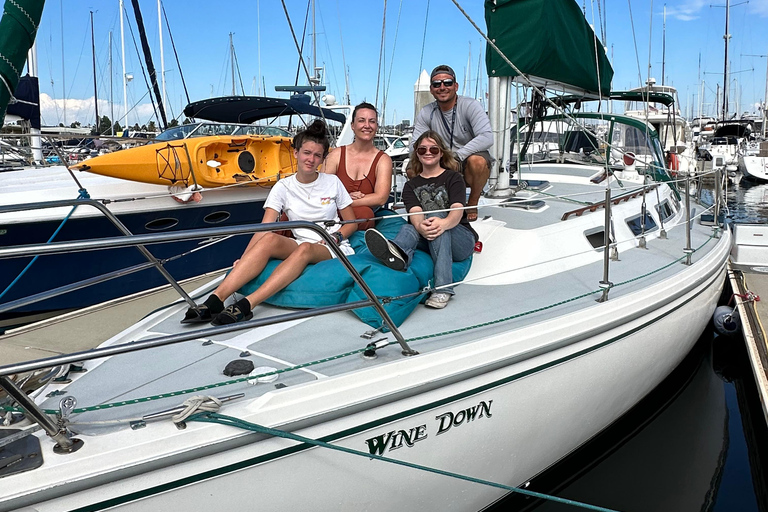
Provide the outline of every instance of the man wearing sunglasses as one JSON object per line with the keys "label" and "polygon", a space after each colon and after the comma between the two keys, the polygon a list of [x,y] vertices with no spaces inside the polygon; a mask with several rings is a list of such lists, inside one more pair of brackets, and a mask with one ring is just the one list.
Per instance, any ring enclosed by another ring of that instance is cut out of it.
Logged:
{"label": "man wearing sunglasses", "polygon": [[[433,130],[439,134],[457,157],[466,183],[470,188],[470,194],[467,202],[467,206],[476,206],[490,174],[491,157],[489,150],[493,143],[493,136],[489,118],[480,103],[472,98],[458,95],[458,86],[455,73],[451,67],[446,65],[440,65],[434,68],[430,76],[430,91],[436,101],[425,106],[418,114],[415,120],[412,141],[417,140],[421,134],[428,130]],[[473,221],[477,219],[477,209],[467,209],[468,220]],[[413,150],[413,141],[410,149]]]}

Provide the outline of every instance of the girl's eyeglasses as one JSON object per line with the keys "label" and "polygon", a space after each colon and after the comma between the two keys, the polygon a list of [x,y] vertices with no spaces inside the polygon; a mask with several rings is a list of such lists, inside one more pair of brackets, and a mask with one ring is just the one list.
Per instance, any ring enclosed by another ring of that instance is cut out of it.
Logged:
{"label": "girl's eyeglasses", "polygon": [[441,149],[436,146],[426,147],[421,146],[417,148],[417,154],[421,155],[425,155],[428,150],[430,154],[435,155],[439,154]]}

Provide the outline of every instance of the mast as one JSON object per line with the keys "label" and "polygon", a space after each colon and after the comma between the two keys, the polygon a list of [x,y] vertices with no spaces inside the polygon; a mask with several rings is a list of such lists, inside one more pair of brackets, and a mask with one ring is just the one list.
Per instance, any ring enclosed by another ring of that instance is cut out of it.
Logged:
{"label": "mast", "polygon": [[160,91],[157,79],[157,74],[152,59],[141,12],[139,5],[138,0],[132,0],[137,26],[139,33],[146,63],[153,89],[157,100],[157,104],[161,119],[163,130],[167,128],[167,121]]}
{"label": "mast", "polygon": [[462,89],[462,95],[468,95],[469,91],[469,82],[471,78],[471,63],[472,59],[471,48],[471,40],[468,43],[468,57],[467,66],[464,78],[464,83]]}
{"label": "mast", "polygon": [[725,35],[724,33],[725,47],[724,72],[722,118],[720,119],[724,120],[727,118],[728,110],[728,100],[729,78],[728,52],[730,35],[729,32],[729,20],[730,0],[726,0]]}
{"label": "mast", "polygon": [[[317,79],[317,74],[316,47],[316,21],[315,12],[316,4],[314,0],[312,2],[312,46],[313,68],[313,76]],[[319,80],[316,81],[319,83]]]}
{"label": "mast", "polygon": [[66,98],[67,96],[66,91],[65,68],[65,61],[64,38],[63,4],[63,0],[61,0],[60,5],[60,13],[61,39],[62,61],[62,89],[63,111],[63,124],[67,127],[66,102],[67,104]]}
{"label": "mast", "polygon": [[124,129],[128,124],[127,116],[128,112],[127,97],[127,80],[125,56],[124,20],[124,7],[123,0],[119,0],[120,18],[121,47],[122,55],[122,75],[124,107],[123,114],[123,121],[122,125]]}
{"label": "mast", "polygon": [[232,86],[232,96],[236,96],[235,75],[235,59],[234,52],[233,37],[233,33],[231,32],[229,33],[230,47],[231,70]]}
{"label": "mast", "polygon": [[109,33],[109,67],[110,99],[109,103],[110,107],[110,134],[114,136],[114,125],[115,121],[114,116],[113,84],[113,71],[112,48],[112,38],[113,34],[111,30]]}
{"label": "mast", "polygon": [[661,86],[665,85],[665,59],[666,37],[666,4],[664,4],[663,15],[663,26],[662,49],[662,75]]}
{"label": "mast", "polygon": [[161,69],[162,102],[164,106],[167,102],[166,91],[165,71],[164,64],[163,37],[162,28],[162,11],[161,0],[157,0],[158,12],[158,20],[159,42],[160,53]]}
{"label": "mast", "polygon": [[763,104],[763,121],[761,129],[761,134],[764,138],[766,135],[766,124],[768,124],[768,113],[766,110],[768,107],[768,64],[767,62],[766,79],[766,85]]}
{"label": "mast", "polygon": [[[259,80],[257,80],[258,90],[258,95],[261,96],[262,94],[260,86],[260,79],[262,75],[261,70],[261,56],[260,33],[260,0],[257,0],[257,39],[258,51],[257,55],[258,61],[258,74]],[[263,95],[267,95],[265,90]]]}
{"label": "mast", "polygon": [[[43,158],[41,140],[40,136],[41,130],[30,126],[30,133],[32,136],[30,139],[30,146],[32,150],[33,160],[35,162],[43,162]],[[38,77],[38,60],[36,43],[35,41],[28,52],[27,65],[28,73],[34,77]]]}
{"label": "mast", "polygon": [[93,71],[94,93],[94,102],[96,122],[95,127],[97,135],[100,135],[100,129],[99,131],[100,121],[98,106],[97,81],[96,72],[95,40],[94,32],[93,17],[93,11],[90,11],[91,32],[92,40],[92,53]]}
{"label": "mast", "polygon": [[717,110],[719,103],[720,105],[720,97],[721,99],[720,92],[720,84],[718,83],[716,87],[716,98],[714,106],[714,113],[716,116],[716,108]]}

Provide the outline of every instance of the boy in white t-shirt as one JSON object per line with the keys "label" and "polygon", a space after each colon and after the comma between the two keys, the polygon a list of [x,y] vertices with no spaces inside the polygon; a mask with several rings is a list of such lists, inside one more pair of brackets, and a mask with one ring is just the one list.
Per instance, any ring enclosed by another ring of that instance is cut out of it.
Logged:
{"label": "boy in white t-shirt", "polygon": [[[284,288],[300,276],[307,266],[336,256],[317,233],[305,228],[293,229],[294,239],[271,232],[255,233],[242,257],[233,265],[233,269],[203,304],[188,309],[181,323],[197,323],[210,322],[214,325],[225,325],[253,318],[252,308]],[[338,211],[344,221],[356,219],[351,206],[352,200],[339,179],[334,175],[318,173],[317,169],[327,154],[330,146],[325,124],[317,119],[312,125],[295,136],[293,142],[294,152],[297,162],[297,173],[276,183],[265,202],[265,211],[262,222],[268,223],[277,221],[281,212],[285,212],[291,221],[302,220],[314,221],[339,220]],[[232,305],[224,307],[223,300],[260,274],[271,258],[284,260],[256,291]],[[339,227],[338,223],[327,229],[343,253],[349,255],[354,253],[347,239],[356,229],[356,224],[350,223]]]}

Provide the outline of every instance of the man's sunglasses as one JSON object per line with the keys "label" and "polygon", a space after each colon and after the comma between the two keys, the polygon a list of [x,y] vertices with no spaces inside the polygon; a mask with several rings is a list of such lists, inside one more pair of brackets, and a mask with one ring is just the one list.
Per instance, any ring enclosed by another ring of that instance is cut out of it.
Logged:
{"label": "man's sunglasses", "polygon": [[416,152],[420,155],[424,155],[429,151],[432,155],[436,155],[440,153],[440,149],[436,146],[433,146],[429,147],[418,147]]}
{"label": "man's sunglasses", "polygon": [[452,79],[445,79],[443,80],[436,80],[431,82],[431,87],[436,89],[443,85],[446,87],[452,87],[456,81]]}

